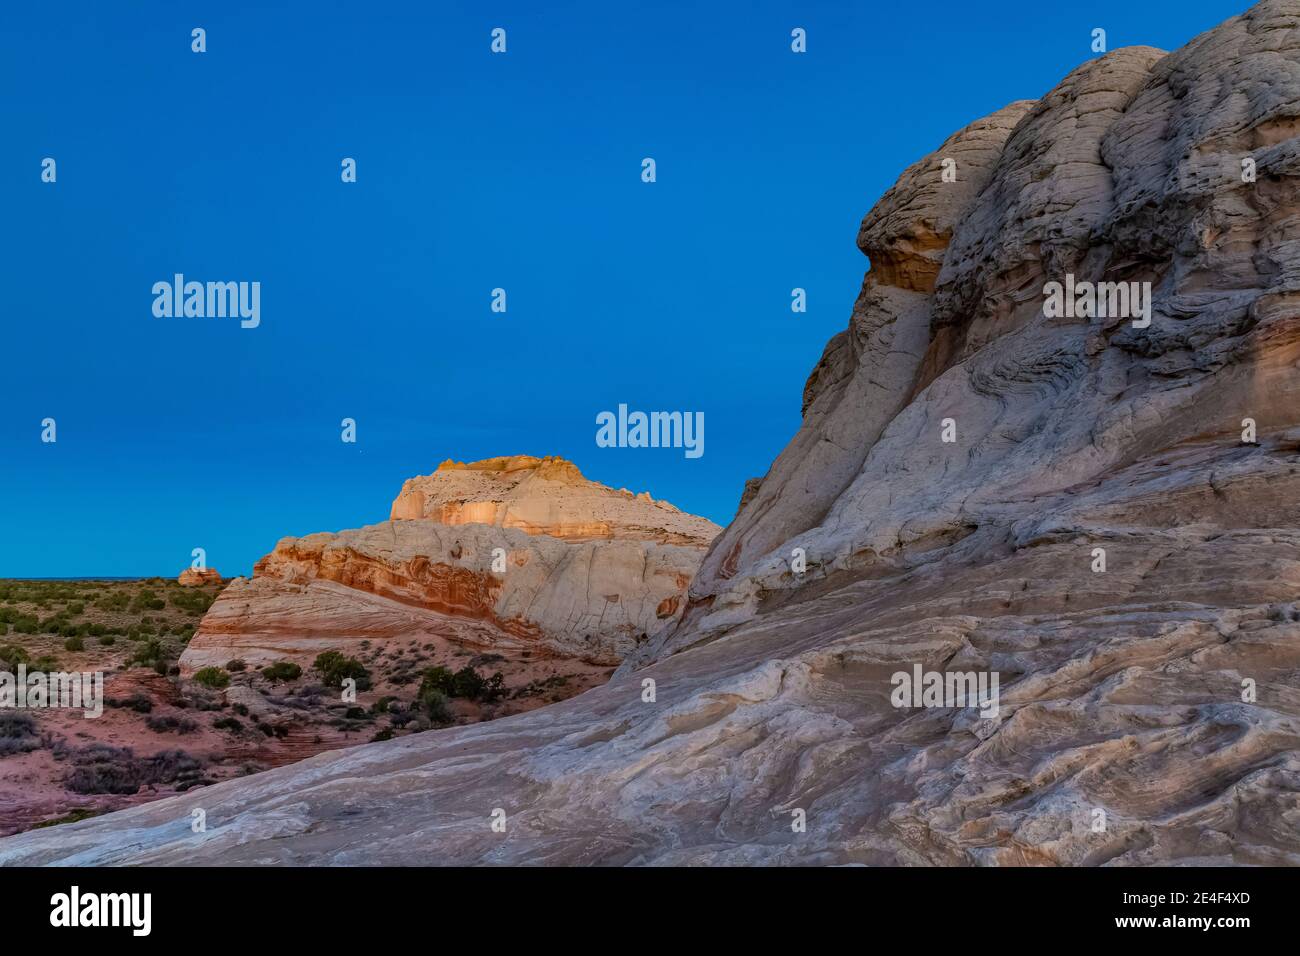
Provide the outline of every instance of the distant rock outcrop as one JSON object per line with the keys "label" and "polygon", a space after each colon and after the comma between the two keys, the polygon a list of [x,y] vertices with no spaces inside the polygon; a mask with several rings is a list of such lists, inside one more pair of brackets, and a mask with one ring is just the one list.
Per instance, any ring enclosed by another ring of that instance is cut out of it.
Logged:
{"label": "distant rock outcrop", "polygon": [[444,463],[434,474],[407,481],[392,508],[393,520],[355,530],[284,539],[256,565],[253,578],[235,580],[210,609],[180,661],[184,674],[237,657],[254,664],[285,657],[311,657],[325,650],[345,650],[363,640],[434,635],[493,651],[530,649],[613,665],[676,617],[685,604],[685,592],[707,545],[720,530],[715,524],[649,498],[587,481],[572,463],[558,458],[514,456],[464,464]]}
{"label": "distant rock outcrop", "polygon": [[177,579],[178,583],[184,586],[199,586],[211,583],[220,583],[222,579],[221,575],[216,569],[208,568],[196,568],[190,567],[182,571]]}
{"label": "distant rock outcrop", "polygon": [[484,524],[573,541],[609,539],[707,547],[721,529],[706,519],[684,513],[666,502],[653,500],[648,493],[636,495],[625,489],[616,490],[586,479],[572,462],[556,457],[510,456],[467,463],[443,462],[434,474],[408,479],[393,503],[390,516],[392,520],[427,519],[446,525]]}
{"label": "distant rock outcrop", "polygon": [[[190,803],[175,799],[0,842],[0,863],[265,864],[898,864],[1003,865],[1300,864],[1300,215],[1300,0],[1267,0],[1171,53],[1124,48],[1084,63],[1039,101],[1016,103],[958,132],[904,174],[865,218],[859,243],[872,262],[846,331],[833,338],[805,388],[803,425],[708,553],[681,621],[638,650],[608,685],[519,717],[360,747],[203,790],[210,829],[197,842],[183,825]],[[1145,328],[1126,315],[1047,315],[1045,288],[1070,276],[1081,282],[1150,282],[1153,310]],[[896,676],[916,673],[999,676],[997,711],[896,697]],[[505,809],[510,832],[495,834],[483,822],[488,807]]]}

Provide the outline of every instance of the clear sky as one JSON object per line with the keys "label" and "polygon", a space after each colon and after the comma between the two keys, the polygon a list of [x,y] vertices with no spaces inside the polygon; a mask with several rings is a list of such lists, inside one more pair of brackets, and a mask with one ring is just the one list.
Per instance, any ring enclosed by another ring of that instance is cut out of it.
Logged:
{"label": "clear sky", "polygon": [[[446,460],[524,453],[572,458],[589,478],[653,495],[726,524],[748,477],[762,475],[798,426],[802,386],[829,336],[845,327],[867,263],[853,243],[861,217],[901,171],[962,126],[1016,99],[1039,97],[1091,53],[1091,29],[1105,27],[1110,48],[1142,44],[1170,49],[1246,8],[1244,1],[925,3],[323,3],[88,0],[51,5],[7,3],[0,24],[0,210],[4,295],[0,385],[0,576],[177,574],[199,546],[223,574],[243,573],[281,537],[383,521],[403,480]],[[680,449],[598,449],[594,416],[623,403],[633,409],[705,412],[705,455],[689,460]],[[155,318],[151,286],[180,272],[195,280],[261,282],[261,326],[243,330],[235,319]],[[792,28],[807,29],[807,54],[790,52]],[[791,288],[807,289],[808,312],[790,311]],[[506,29],[507,53],[490,52],[492,28]],[[342,418],[357,420],[357,443],[340,441]],[[357,183],[341,182],[342,158],[356,158]],[[207,53],[191,52],[192,28],[206,29]],[[641,182],[642,158],[656,159],[657,182]],[[57,443],[42,443],[42,419],[56,419]],[[43,158],[56,159],[56,183],[41,182]],[[507,292],[507,313],[490,311],[495,287]]]}

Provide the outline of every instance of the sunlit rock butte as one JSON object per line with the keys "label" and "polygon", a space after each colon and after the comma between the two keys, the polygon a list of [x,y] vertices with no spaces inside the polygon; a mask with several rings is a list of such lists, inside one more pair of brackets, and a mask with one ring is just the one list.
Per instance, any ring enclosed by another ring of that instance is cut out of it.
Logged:
{"label": "sunlit rock butte", "polygon": [[285,658],[311,659],[324,650],[355,651],[361,641],[415,643],[450,640],[467,647],[499,653],[570,657],[597,664],[615,664],[682,614],[688,585],[718,527],[667,503],[586,480],[572,463],[562,459],[515,456],[464,464],[445,462],[434,474],[408,480],[393,503],[390,521],[354,530],[283,539],[256,566],[252,579],[235,579],[208,612],[180,661],[183,674],[238,658],[254,666]]}
{"label": "sunlit rock butte", "polygon": [[197,568],[191,567],[184,570],[179,574],[177,580],[179,584],[189,587],[195,587],[210,583],[219,583],[222,579],[220,574],[216,569],[208,568]]}
{"label": "sunlit rock butte", "polygon": [[[803,393],[803,425],[708,552],[681,620],[634,652],[608,684],[555,705],[510,718],[362,746],[165,801],[0,842],[4,863],[707,864],[1001,864],[1300,863],[1300,200],[1300,1],[1271,0],[1170,52],[1121,48],[1080,65],[1038,102],[1017,102],[958,131],[908,170],[866,216],[857,242],[872,263],[846,329],[829,342]],[[922,669],[999,674],[999,717],[985,720],[974,707],[894,707],[892,674]],[[1138,329],[1129,317],[1046,316],[1044,287],[1069,275],[1079,282],[1151,283],[1151,325]],[[407,521],[330,540],[357,544],[374,570],[405,561]],[[571,522],[562,512],[544,520],[504,500],[490,509],[494,535]],[[295,569],[333,567],[320,548],[298,542],[276,551],[286,588]],[[446,514],[449,504],[414,483],[395,515]],[[193,835],[187,823],[195,799],[207,810],[207,833]],[[461,548],[476,555],[488,541],[467,532]],[[506,813],[505,832],[491,828],[494,808]]]}

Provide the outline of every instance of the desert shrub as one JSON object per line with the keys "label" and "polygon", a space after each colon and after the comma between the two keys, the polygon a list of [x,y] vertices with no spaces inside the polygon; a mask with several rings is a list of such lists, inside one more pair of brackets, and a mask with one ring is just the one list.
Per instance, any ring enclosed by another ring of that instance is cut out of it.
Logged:
{"label": "desert shrub", "polygon": [[345,712],[344,717],[350,720],[364,720],[369,716],[368,712],[365,708],[358,706],[349,706]]}
{"label": "desert shrub", "polygon": [[171,750],[161,752],[145,761],[145,774],[147,782],[174,785],[178,791],[185,791],[194,786],[203,785],[209,782],[203,779],[201,762],[183,750]]}
{"label": "desert shrub", "polygon": [[504,693],[504,677],[498,672],[487,678],[482,677],[474,668],[467,666],[455,672],[444,666],[439,665],[425,670],[419,692],[421,699],[427,691],[437,690],[450,698],[459,698],[489,702],[499,699]]}
{"label": "desert shrub", "polygon": [[158,733],[168,733],[187,734],[195,732],[198,728],[197,722],[191,718],[168,715],[151,715],[145,719],[146,726],[151,730]]}
{"label": "desert shrub", "polygon": [[105,704],[111,708],[129,709],[135,712],[149,714],[153,707],[151,699],[142,693],[137,692],[125,698],[105,698]]}
{"label": "desert shrub", "polygon": [[449,723],[453,719],[450,709],[448,696],[441,690],[431,687],[426,688],[422,687],[419,697],[419,701],[421,706],[432,721],[436,723]]}
{"label": "desert shrub", "polygon": [[65,782],[67,789],[80,794],[136,794],[145,779],[144,769],[129,748],[120,748],[105,744],[93,744],[74,753],[73,758],[73,767]]}
{"label": "desert shrub", "polygon": [[97,638],[99,644],[103,646],[113,646],[116,642],[116,637],[111,634],[103,634]]}
{"label": "desert shrub", "polygon": [[130,666],[152,666],[156,667],[159,662],[164,660],[165,651],[160,641],[155,638],[149,638],[141,647],[137,648],[128,661]]}
{"label": "desert shrub", "polygon": [[130,609],[131,613],[141,613],[147,610],[163,610],[166,605],[165,601],[158,598],[155,592],[149,588],[139,590],[131,604]]}
{"label": "desert shrub", "polygon": [[231,673],[245,671],[247,667],[246,662],[241,659],[234,659],[227,662],[224,668]]}
{"label": "desert shrub", "polygon": [[316,657],[313,666],[321,675],[323,682],[326,686],[337,688],[342,686],[343,681],[348,678],[354,679],[358,690],[367,690],[370,685],[370,676],[368,671],[357,658],[347,657],[337,651],[326,651]]}
{"label": "desert shrub", "polygon": [[192,679],[200,685],[214,689],[221,689],[227,687],[230,682],[230,675],[221,668],[213,666],[201,668],[195,672]]}
{"label": "desert shrub", "polygon": [[0,660],[8,669],[12,671],[21,663],[30,663],[30,656],[24,647],[11,644],[0,647]]}
{"label": "desert shrub", "polygon": [[214,599],[201,590],[193,589],[177,588],[170,593],[168,599],[173,606],[194,614],[201,614],[206,612]]}
{"label": "desert shrub", "polygon": [[67,613],[73,616],[84,614],[85,607],[84,603],[78,601],[69,603],[66,608]]}
{"label": "desert shrub", "polygon": [[105,610],[121,612],[127,610],[130,602],[128,594],[124,592],[108,593],[102,596],[96,600],[96,606]]}
{"label": "desert shrub", "polygon": [[130,748],[121,748],[99,743],[71,752],[72,769],[64,781],[67,789],[80,794],[134,794],[145,784],[171,784],[182,790],[205,783],[202,774],[202,764],[188,753],[178,750],[163,751],[149,758],[137,758]]}
{"label": "desert shrub", "polygon": [[29,752],[41,748],[36,720],[29,714],[17,712],[3,711],[0,715],[0,757]]}
{"label": "desert shrub", "polygon": [[59,670],[59,664],[58,659],[51,655],[43,655],[31,662],[28,669],[31,671],[53,672]]}
{"label": "desert shrub", "polygon": [[300,666],[292,662],[286,661],[277,661],[261,669],[261,675],[268,680],[274,682],[294,680],[301,676],[302,670]]}
{"label": "desert shrub", "polygon": [[422,697],[426,691],[435,690],[442,692],[445,696],[449,696],[454,680],[454,674],[449,668],[439,665],[427,669],[423,672],[422,679],[418,695]]}
{"label": "desert shrub", "polygon": [[243,725],[239,720],[234,717],[227,716],[214,721],[212,725],[215,729],[224,730],[230,730],[236,732],[242,731]]}
{"label": "desert shrub", "polygon": [[72,652],[79,652],[85,650],[85,644],[84,639],[80,636],[72,636],[65,640],[63,645],[66,650]]}
{"label": "desert shrub", "polygon": [[388,727],[377,731],[371,738],[371,742],[378,742],[392,739],[394,734],[392,728]]}

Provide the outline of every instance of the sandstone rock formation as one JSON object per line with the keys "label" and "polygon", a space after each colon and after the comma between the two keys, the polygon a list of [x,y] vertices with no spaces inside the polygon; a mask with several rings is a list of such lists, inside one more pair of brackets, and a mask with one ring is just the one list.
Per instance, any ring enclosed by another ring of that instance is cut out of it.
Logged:
{"label": "sandstone rock formation", "polygon": [[718,526],[646,496],[616,491],[586,480],[573,464],[562,459],[516,456],[461,465],[446,462],[432,475],[407,481],[392,507],[393,520],[355,530],[284,539],[256,565],[253,579],[235,579],[211,608],[180,661],[183,674],[238,657],[253,665],[283,658],[312,658],[325,649],[348,650],[362,640],[448,638],[468,646],[503,651],[537,650],[612,665],[681,613],[688,584]]}
{"label": "sandstone rock formation", "polygon": [[574,463],[555,457],[510,456],[469,463],[443,462],[434,474],[407,480],[392,505],[391,519],[431,519],[444,525],[485,524],[574,541],[605,539],[649,541],[706,548],[721,530],[709,520],[685,513],[666,502],[654,500],[647,492],[636,495],[625,489],[614,490],[584,478]]}
{"label": "sandstone rock formation", "polygon": [[178,583],[185,586],[198,586],[209,583],[219,583],[222,579],[220,574],[216,569],[208,568],[199,569],[190,567],[182,571],[177,579]]}
{"label": "sandstone rock formation", "polygon": [[[0,842],[1,863],[1139,864],[1300,863],[1300,276],[1300,1],[1267,0],[1170,54],[1143,48],[1117,50],[1078,67],[1039,102],[1014,104],[963,129],[906,172],[867,216],[858,242],[872,263],[846,332],[834,337],[807,383],[803,426],[708,553],[682,621],[642,649],[606,686],[527,715],[342,751],[202,791],[209,829],[196,837],[185,824],[193,798],[181,798]],[[1069,272],[1080,280],[1152,282],[1153,322],[1142,330],[1126,318],[1047,318],[1043,288]],[[891,676],[918,667],[1000,674],[1000,714],[984,719],[975,707],[897,707]],[[494,807],[509,815],[504,835],[487,826]],[[942,159],[956,159],[957,182],[942,181]],[[791,829],[793,811],[805,811],[807,832]],[[803,574],[791,570],[795,548],[807,558]]]}

